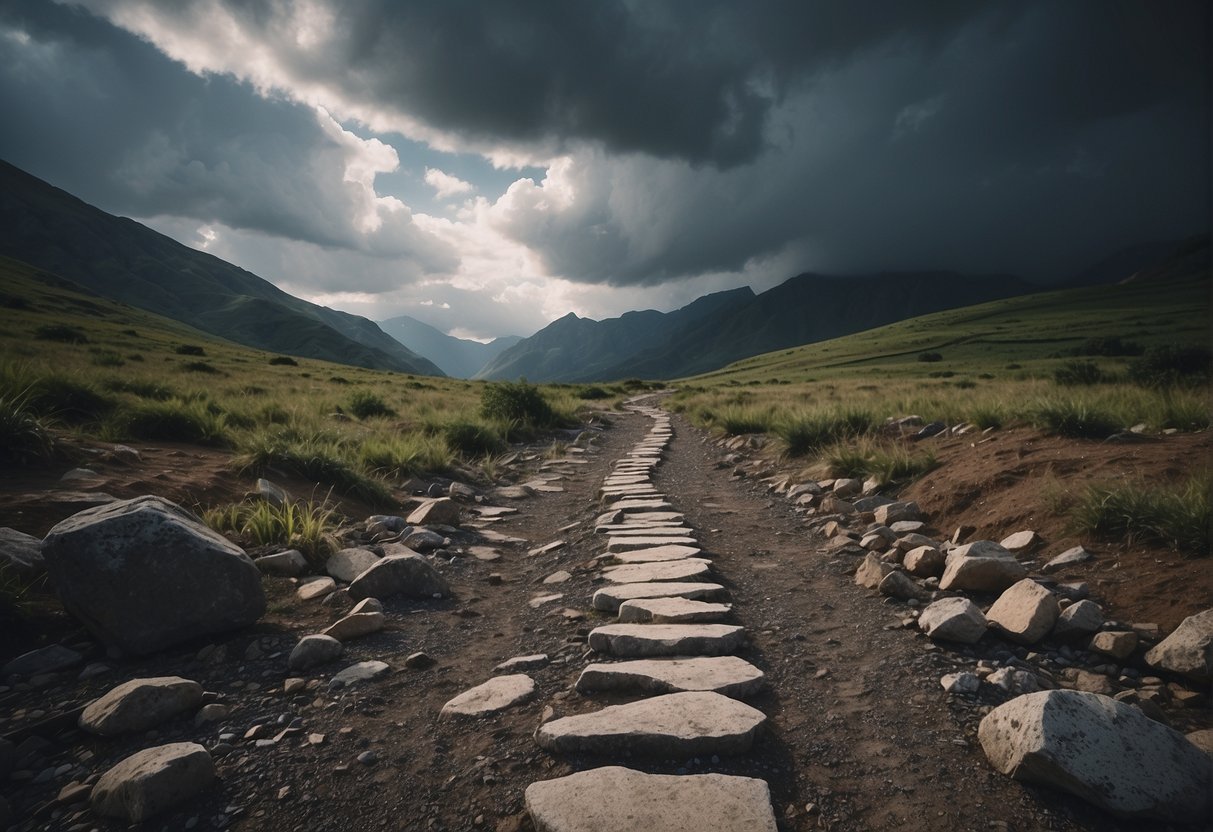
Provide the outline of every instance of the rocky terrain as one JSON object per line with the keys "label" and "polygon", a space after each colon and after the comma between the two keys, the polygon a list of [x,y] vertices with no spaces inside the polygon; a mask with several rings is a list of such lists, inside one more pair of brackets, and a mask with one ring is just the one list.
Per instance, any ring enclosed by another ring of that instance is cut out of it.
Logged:
{"label": "rocky terrain", "polygon": [[675,829],[1196,829],[1209,818],[1213,612],[1193,609],[1176,628],[1110,616],[1083,578],[1090,551],[1076,545],[1057,552],[1031,527],[987,540],[982,528],[939,529],[919,504],[883,494],[877,481],[803,479],[759,455],[752,439],[715,442],[641,400],[607,430],[585,431],[557,457],[523,450],[511,467],[511,483],[488,489],[450,481],[427,483],[399,515],[374,515],[343,533],[342,549],[319,566],[296,552],[245,552],[163,497],[105,498],[34,536],[5,530],[0,551],[21,569],[46,569],[71,620],[63,616],[0,654],[0,825],[20,830],[157,829]]}

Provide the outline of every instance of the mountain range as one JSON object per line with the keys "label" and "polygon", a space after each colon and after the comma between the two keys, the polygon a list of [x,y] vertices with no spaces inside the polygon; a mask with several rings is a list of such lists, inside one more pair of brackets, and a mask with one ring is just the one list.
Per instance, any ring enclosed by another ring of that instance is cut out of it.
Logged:
{"label": "mountain range", "polygon": [[409,316],[404,315],[377,322],[381,329],[411,350],[432,360],[443,373],[454,378],[469,379],[505,350],[522,340],[522,336],[503,336],[486,343],[451,336],[430,325]]}
{"label": "mountain range", "polygon": [[629,312],[618,318],[595,321],[569,314],[503,352],[475,377],[486,379],[513,379],[521,376],[541,382],[581,382],[636,377],[667,380],[705,372],[754,355],[854,333],[918,315],[1038,291],[1038,287],[1010,275],[964,275],[940,271],[837,276],[805,273],[759,294],[745,288],[708,295],[674,312]]}
{"label": "mountain range", "polygon": [[197,251],[132,220],[111,215],[0,160],[0,253],[67,279],[98,294],[182,322],[237,343],[278,353],[422,375],[444,375],[434,363],[408,349],[366,318],[317,305],[292,296],[254,274],[204,252]]}

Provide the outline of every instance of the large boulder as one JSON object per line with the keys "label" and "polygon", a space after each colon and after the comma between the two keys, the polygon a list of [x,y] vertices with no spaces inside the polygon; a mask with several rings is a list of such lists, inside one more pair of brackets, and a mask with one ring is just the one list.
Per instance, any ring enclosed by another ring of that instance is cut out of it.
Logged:
{"label": "large boulder", "polygon": [[198,518],[174,503],[155,496],[145,496],[84,510],[53,527],[42,544],[48,572],[65,607],[104,643],[128,653],[145,654],[188,640],[249,625],[258,620],[266,608],[260,573],[249,557],[238,547],[204,525]]}
{"label": "large boulder", "polygon": [[90,798],[92,809],[99,815],[139,823],[188,799],[208,787],[215,778],[215,769],[211,756],[202,745],[190,742],[181,742],[145,749],[126,758],[104,773],[93,788]]}
{"label": "large boulder", "polygon": [[962,557],[954,558],[949,552],[948,563],[940,580],[939,589],[987,592],[1001,592],[1027,576],[1027,569],[1011,557]]}
{"label": "large boulder", "polygon": [[1121,817],[1193,823],[1208,818],[1210,802],[1209,785],[1213,772],[1210,759],[1180,733],[1147,717],[1140,709],[1102,695],[1068,690],[1054,690],[1023,695],[994,709],[980,723],[978,735],[984,752],[996,770],[1022,780],[1060,788]]}
{"label": "large boulder", "polygon": [[0,527],[0,564],[12,570],[14,574],[26,578],[36,577],[45,571],[45,564],[41,551],[42,541],[38,538],[7,527]]}
{"label": "large boulder", "polygon": [[1176,630],[1146,654],[1145,659],[1150,665],[1168,671],[1184,675],[1201,682],[1213,681],[1213,608],[1185,618]]}
{"label": "large boulder", "polygon": [[383,599],[398,595],[411,598],[426,599],[434,597],[448,597],[451,592],[449,584],[421,555],[390,555],[384,557],[356,578],[349,587],[350,596],[356,600],[371,597]]}
{"label": "large boulder", "polygon": [[136,679],[120,684],[86,707],[79,718],[79,726],[88,732],[103,736],[112,736],[149,729],[177,715],[197,708],[203,700],[203,689],[197,682],[174,676]]}
{"label": "large boulder", "polygon": [[925,634],[934,640],[941,640],[972,644],[980,640],[987,630],[987,620],[979,608],[966,598],[952,597],[938,600],[926,607],[919,616],[918,624]]}
{"label": "large boulder", "polygon": [[985,614],[991,627],[1009,639],[1024,644],[1034,644],[1050,632],[1059,617],[1060,609],[1057,600],[1047,589],[1031,579],[1020,580],[1002,593]]}

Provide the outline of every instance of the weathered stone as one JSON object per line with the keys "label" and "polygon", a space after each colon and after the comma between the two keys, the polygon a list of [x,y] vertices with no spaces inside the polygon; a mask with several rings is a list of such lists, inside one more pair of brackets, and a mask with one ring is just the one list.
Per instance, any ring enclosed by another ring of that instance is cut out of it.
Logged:
{"label": "weathered stone", "polygon": [[717,622],[727,616],[731,610],[731,605],[726,603],[713,603],[697,601],[681,598],[651,598],[626,601],[619,606],[618,619],[619,623],[702,623]]}
{"label": "weathered stone", "polygon": [[863,512],[873,511],[880,506],[889,505],[897,501],[888,497],[877,495],[867,495],[854,500],[852,504],[856,511]]}
{"label": "weathered stone", "polygon": [[441,715],[447,717],[456,716],[469,717],[482,716],[500,711],[531,698],[535,691],[535,683],[529,676],[520,673],[495,677],[449,700],[441,709]]}
{"label": "weathered stone", "polygon": [[542,582],[543,584],[548,585],[567,582],[572,578],[572,574],[566,570],[559,570],[545,577]]}
{"label": "weathered stone", "polygon": [[993,592],[1000,592],[1026,577],[1028,571],[1011,557],[964,557],[953,559],[949,552],[948,563],[940,580],[940,588],[944,590],[955,590]]}
{"label": "weathered stone", "polygon": [[413,531],[404,538],[403,545],[407,551],[398,554],[407,554],[415,552],[421,553],[426,552],[449,545],[450,541],[443,535],[429,529],[422,528]]}
{"label": "weathered stone", "polygon": [[1106,631],[1097,633],[1093,636],[1089,644],[1090,650],[1113,658],[1121,662],[1131,656],[1138,644],[1138,637],[1136,633],[1131,631]]}
{"label": "weathered stone", "polygon": [[704,559],[688,558],[679,560],[630,564],[608,567],[604,571],[604,577],[612,583],[620,584],[657,582],[662,581],[683,581],[707,578],[711,574],[710,562]]}
{"label": "weathered stone", "polygon": [[1148,652],[1144,657],[1150,665],[1203,682],[1213,681],[1213,608],[1185,618],[1178,628]]}
{"label": "weathered stone", "polygon": [[532,784],[525,791],[526,806],[537,832],[625,832],[629,830],[649,830],[669,832],[776,832],[776,825],[767,784],[763,780],[717,774],[680,776],[643,773],[620,767],[604,767]]}
{"label": "weathered stone", "polygon": [[550,660],[548,655],[541,653],[514,657],[503,662],[494,667],[494,672],[509,671],[523,672],[529,670],[539,669],[547,665]]}
{"label": "weathered stone", "polygon": [[622,538],[613,538],[608,541],[607,551],[611,553],[618,553],[667,545],[697,546],[697,541],[692,537],[682,535],[680,536],[641,536]]}
{"label": "weathered stone", "polygon": [[458,526],[461,512],[461,505],[448,497],[442,497],[425,501],[406,518],[406,522],[411,525],[435,525]]}
{"label": "weathered stone", "polygon": [[987,540],[979,540],[951,547],[947,553],[947,563],[950,564],[955,560],[968,557],[981,558],[995,558],[1014,559],[1013,554],[999,543]]}
{"label": "weathered stone", "polygon": [[342,643],[331,635],[314,634],[303,637],[294,647],[288,659],[288,668],[295,671],[303,671],[335,660],[342,655],[344,649]]}
{"label": "weathered stone", "polygon": [[79,652],[58,644],[52,644],[20,655],[6,663],[0,670],[0,677],[18,676],[26,678],[60,671],[74,666],[83,661],[83,656]]}
{"label": "weathered stone", "polygon": [[715,624],[610,624],[596,628],[589,633],[588,642],[591,649],[621,658],[636,657],[665,656],[721,655],[732,653],[745,641],[744,628],[737,625]]}
{"label": "weathered stone", "polygon": [[645,584],[621,584],[605,587],[595,592],[592,599],[593,609],[614,613],[618,612],[620,605],[627,600],[638,599],[682,597],[693,600],[712,600],[722,598],[727,594],[725,588],[719,584],[702,582],[657,582]]}
{"label": "weathered stone", "polygon": [[280,508],[292,501],[290,495],[282,488],[269,480],[262,478],[258,478],[255,485],[256,490],[259,497],[274,506]]}
{"label": "weathered stone", "polygon": [[947,693],[967,694],[976,693],[980,687],[980,677],[970,672],[960,672],[944,675],[940,680],[940,684]]}
{"label": "weathered stone", "polygon": [[985,617],[979,608],[966,598],[952,597],[938,600],[927,606],[918,617],[918,625],[932,640],[944,640],[970,644],[977,643],[986,632],[988,625]]}
{"label": "weathered stone", "polygon": [[105,772],[94,786],[90,799],[91,807],[97,814],[137,823],[154,816],[194,796],[209,786],[215,778],[214,764],[210,755],[203,746],[190,742],[181,742],[142,750],[126,758]]}
{"label": "weathered stone", "polygon": [[1092,559],[1093,555],[1082,546],[1078,546],[1067,550],[1048,561],[1040,570],[1046,574],[1050,574]]}
{"label": "weathered stone", "polygon": [[889,573],[879,584],[877,588],[880,594],[903,600],[917,600],[922,601],[930,598],[930,593],[918,586],[904,571],[894,570]]}
{"label": "weathered stone", "polygon": [[1032,530],[1025,530],[1013,534],[1003,539],[1000,543],[1001,546],[1014,554],[1029,552],[1038,547],[1041,543],[1041,539],[1038,533]]}
{"label": "weathered stone", "polygon": [[1213,729],[1200,729],[1186,733],[1186,738],[1196,747],[1212,757],[1213,757]]}
{"label": "weathered stone", "polygon": [[450,595],[450,586],[424,558],[418,555],[389,555],[381,559],[354,579],[349,588],[350,596],[357,600],[368,597],[383,599],[399,595],[406,597],[423,599],[435,597],[446,597]]}
{"label": "weathered stone", "polygon": [[113,688],[85,708],[79,717],[79,727],[91,733],[104,736],[112,736],[149,729],[177,715],[197,708],[203,697],[203,689],[197,682],[174,676],[130,680]]}
{"label": "weathered stone", "polygon": [[352,612],[335,622],[323,631],[323,634],[344,642],[380,631],[385,625],[384,613],[375,611],[358,613]]}
{"label": "weathered stone", "polygon": [[38,538],[7,527],[0,527],[0,565],[5,565],[17,576],[28,579],[36,577],[45,571],[45,563],[41,550],[42,540]]}
{"label": "weathered stone", "polygon": [[1092,672],[1078,668],[1065,668],[1058,674],[1064,686],[1078,691],[1112,696],[1118,692],[1118,688],[1109,677],[1101,673]]}
{"label": "weathered stone", "polygon": [[183,641],[250,625],[261,617],[266,605],[260,573],[245,553],[181,507],[157,497],[146,496],[85,510],[57,524],[44,539],[42,550],[50,576],[65,607],[104,643],[128,653],[146,654]]}
{"label": "weathered stone", "polygon": [[919,577],[939,577],[943,573],[945,566],[945,557],[935,546],[920,546],[907,552],[903,560],[903,564],[908,572]]}
{"label": "weathered stone", "polygon": [[1115,814],[1129,818],[1157,818],[1165,821],[1196,822],[1209,818],[1209,785],[1213,772],[1210,759],[1186,740],[1183,735],[1146,717],[1139,709],[1104,696],[1073,691],[1048,691],[1022,696],[994,709],[981,721],[978,736],[986,755],[996,770],[1022,780],[1062,789]]}
{"label": "weathered stone", "polygon": [[893,566],[883,561],[874,553],[868,553],[858,567],[855,574],[855,584],[872,589],[877,588],[887,575],[894,571]]}
{"label": "weathered stone", "polygon": [[887,526],[899,521],[915,521],[924,519],[917,503],[913,502],[895,502],[877,507],[874,512],[876,522]]}
{"label": "weathered stone", "polygon": [[635,550],[629,552],[617,553],[606,556],[613,562],[621,564],[640,563],[681,560],[695,557],[701,554],[701,550],[697,547],[682,545],[665,545],[657,547]]}
{"label": "weathered stone", "polygon": [[710,691],[736,698],[743,698],[757,692],[764,685],[765,677],[761,670],[735,655],[651,660],[638,660],[613,663],[597,663],[587,666],[579,677],[576,688],[579,692],[598,690],[637,690],[649,693],[668,693],[684,691]]}
{"label": "weathered stone", "polygon": [[860,494],[862,490],[862,482],[856,479],[850,478],[841,478],[835,480],[831,488],[832,493],[841,498],[846,499]]}
{"label": "weathered stone", "polygon": [[988,684],[1002,688],[1013,695],[1020,695],[1037,692],[1044,688],[1038,676],[1028,671],[1011,667],[1003,667],[996,670],[985,678]]}
{"label": "weathered stone", "polygon": [[300,600],[310,600],[327,595],[335,590],[336,584],[333,578],[329,577],[320,577],[306,582],[300,585],[296,592],[297,596]]}
{"label": "weathered stone", "polygon": [[325,564],[326,572],[335,579],[347,583],[351,582],[372,566],[379,562],[380,557],[368,549],[356,547],[342,549],[330,555]]}
{"label": "weathered stone", "polygon": [[682,692],[647,698],[636,702],[604,708],[595,712],[552,720],[541,725],[534,736],[538,744],[549,751],[567,753],[619,754],[626,753],[647,756],[684,758],[699,755],[743,753],[749,749],[766,719],[762,712],[734,699],[712,692]]}
{"label": "weathered stone", "polygon": [[1056,598],[1045,588],[1031,579],[1023,579],[1004,591],[985,614],[990,626],[1009,639],[1024,644],[1034,644],[1051,631],[1060,614],[1060,610]]}
{"label": "weathered stone", "polygon": [[199,727],[214,722],[218,722],[227,718],[230,714],[230,708],[228,705],[216,702],[203,705],[195,715],[194,722],[195,727]]}
{"label": "weathered stone", "polygon": [[263,574],[285,577],[296,577],[305,573],[308,565],[306,559],[302,553],[293,549],[256,558],[253,562]]}
{"label": "weathered stone", "polygon": [[1071,638],[1076,639],[1095,633],[1102,627],[1104,620],[1102,612],[1095,602],[1088,600],[1082,600],[1068,606],[1062,610],[1054,627],[1053,633],[1057,638],[1066,639]]}
{"label": "weathered stone", "polygon": [[[380,661],[364,661],[350,665],[332,677],[327,685],[331,689],[337,689],[363,682],[376,680],[390,673],[391,669],[387,663]],[[405,662],[409,667],[419,666],[415,657],[425,654],[411,654]],[[408,665],[408,661],[414,661],[413,665]]]}

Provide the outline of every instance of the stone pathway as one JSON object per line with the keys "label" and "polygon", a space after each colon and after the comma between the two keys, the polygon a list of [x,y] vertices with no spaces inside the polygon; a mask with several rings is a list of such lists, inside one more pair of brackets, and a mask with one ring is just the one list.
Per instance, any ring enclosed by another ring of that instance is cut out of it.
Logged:
{"label": "stone pathway", "polygon": [[[598,492],[607,510],[596,519],[595,530],[606,537],[602,576],[609,584],[595,592],[590,602],[596,610],[617,614],[619,623],[597,627],[588,635],[589,648],[605,656],[630,660],[590,664],[581,674],[576,690],[591,696],[598,691],[626,691],[647,695],[636,701],[544,722],[536,732],[536,743],[553,753],[580,754],[626,760],[634,756],[718,758],[747,752],[761,732],[767,716],[736,698],[753,694],[764,685],[764,672],[733,654],[745,641],[744,627],[720,622],[732,612],[724,586],[711,580],[713,565],[680,515],[650,480],[673,434],[669,415],[651,407],[630,407],[654,420],[648,435],[617,463]],[[774,830],[776,826],[767,783],[753,778],[722,775],[654,775],[610,765],[532,784],[526,791],[526,806],[539,832],[585,832],[603,829],[722,830]]]}

